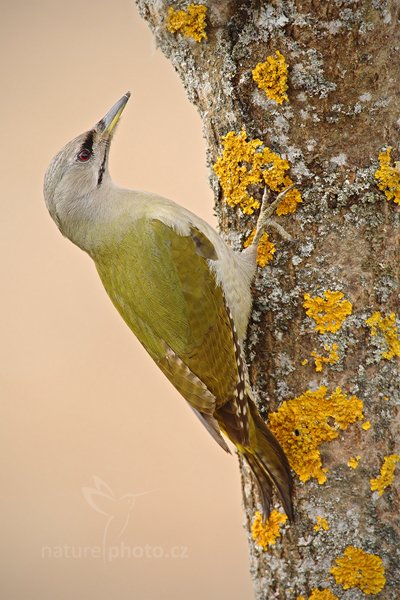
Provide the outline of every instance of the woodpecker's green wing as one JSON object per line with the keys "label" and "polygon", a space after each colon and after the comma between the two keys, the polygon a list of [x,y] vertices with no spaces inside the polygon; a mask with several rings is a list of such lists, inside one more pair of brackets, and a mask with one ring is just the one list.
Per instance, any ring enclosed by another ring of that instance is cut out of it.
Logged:
{"label": "woodpecker's green wing", "polygon": [[[167,377],[186,399],[221,446],[223,441],[214,414],[218,408],[235,401],[238,395],[238,386],[243,385],[242,375],[239,371],[237,353],[232,325],[222,289],[217,283],[208,261],[217,260],[217,255],[212,244],[202,232],[192,226],[189,235],[180,235],[171,227],[156,219],[151,220],[142,218],[134,222],[128,232],[94,254],[96,266],[105,288],[120,314]],[[227,427],[232,429],[231,434],[241,444],[248,443],[247,417],[239,411],[232,409]]]}

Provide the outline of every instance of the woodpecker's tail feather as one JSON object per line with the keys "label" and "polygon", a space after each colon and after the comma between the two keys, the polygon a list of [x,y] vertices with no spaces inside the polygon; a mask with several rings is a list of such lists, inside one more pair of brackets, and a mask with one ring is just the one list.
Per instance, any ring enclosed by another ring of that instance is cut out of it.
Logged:
{"label": "woodpecker's tail feather", "polygon": [[286,513],[292,522],[294,518],[292,499],[292,482],[289,464],[285,455],[280,445],[274,436],[269,430],[260,415],[253,401],[249,397],[248,402],[250,413],[250,443],[249,447],[241,447],[240,450],[243,454],[253,473],[259,489],[263,510],[264,519],[270,514],[271,497],[273,485],[277,488],[281,500]]}

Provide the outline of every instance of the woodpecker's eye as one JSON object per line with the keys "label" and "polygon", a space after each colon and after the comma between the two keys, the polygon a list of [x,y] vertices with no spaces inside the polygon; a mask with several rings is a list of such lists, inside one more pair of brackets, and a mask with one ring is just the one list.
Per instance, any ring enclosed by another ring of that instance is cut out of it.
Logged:
{"label": "woodpecker's eye", "polygon": [[78,153],[77,158],[80,162],[85,162],[89,160],[92,155],[92,151],[91,153],[88,149],[83,149]]}

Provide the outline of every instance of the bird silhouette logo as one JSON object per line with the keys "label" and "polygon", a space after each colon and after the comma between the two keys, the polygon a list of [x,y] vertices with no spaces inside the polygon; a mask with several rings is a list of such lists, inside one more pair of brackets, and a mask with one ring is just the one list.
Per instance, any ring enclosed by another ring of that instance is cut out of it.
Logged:
{"label": "bird silhouette logo", "polygon": [[94,487],[81,487],[82,494],[86,501],[93,510],[107,517],[103,537],[103,556],[105,556],[105,549],[111,544],[116,542],[122,535],[126,529],[130,519],[130,515],[134,507],[137,498],[149,493],[149,491],[134,494],[128,493],[118,497],[107,483],[100,477],[93,475]]}

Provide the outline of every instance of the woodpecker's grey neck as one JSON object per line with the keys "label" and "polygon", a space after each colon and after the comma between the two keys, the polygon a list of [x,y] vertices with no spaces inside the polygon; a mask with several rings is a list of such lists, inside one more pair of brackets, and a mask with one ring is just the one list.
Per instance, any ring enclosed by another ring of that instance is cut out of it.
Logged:
{"label": "woodpecker's grey neck", "polygon": [[90,254],[92,249],[102,242],[106,240],[106,232],[109,225],[110,217],[118,202],[118,192],[109,175],[108,171],[103,171],[102,180],[93,191],[82,195],[72,193],[60,194],[56,200],[57,223],[61,233],[76,245]]}

